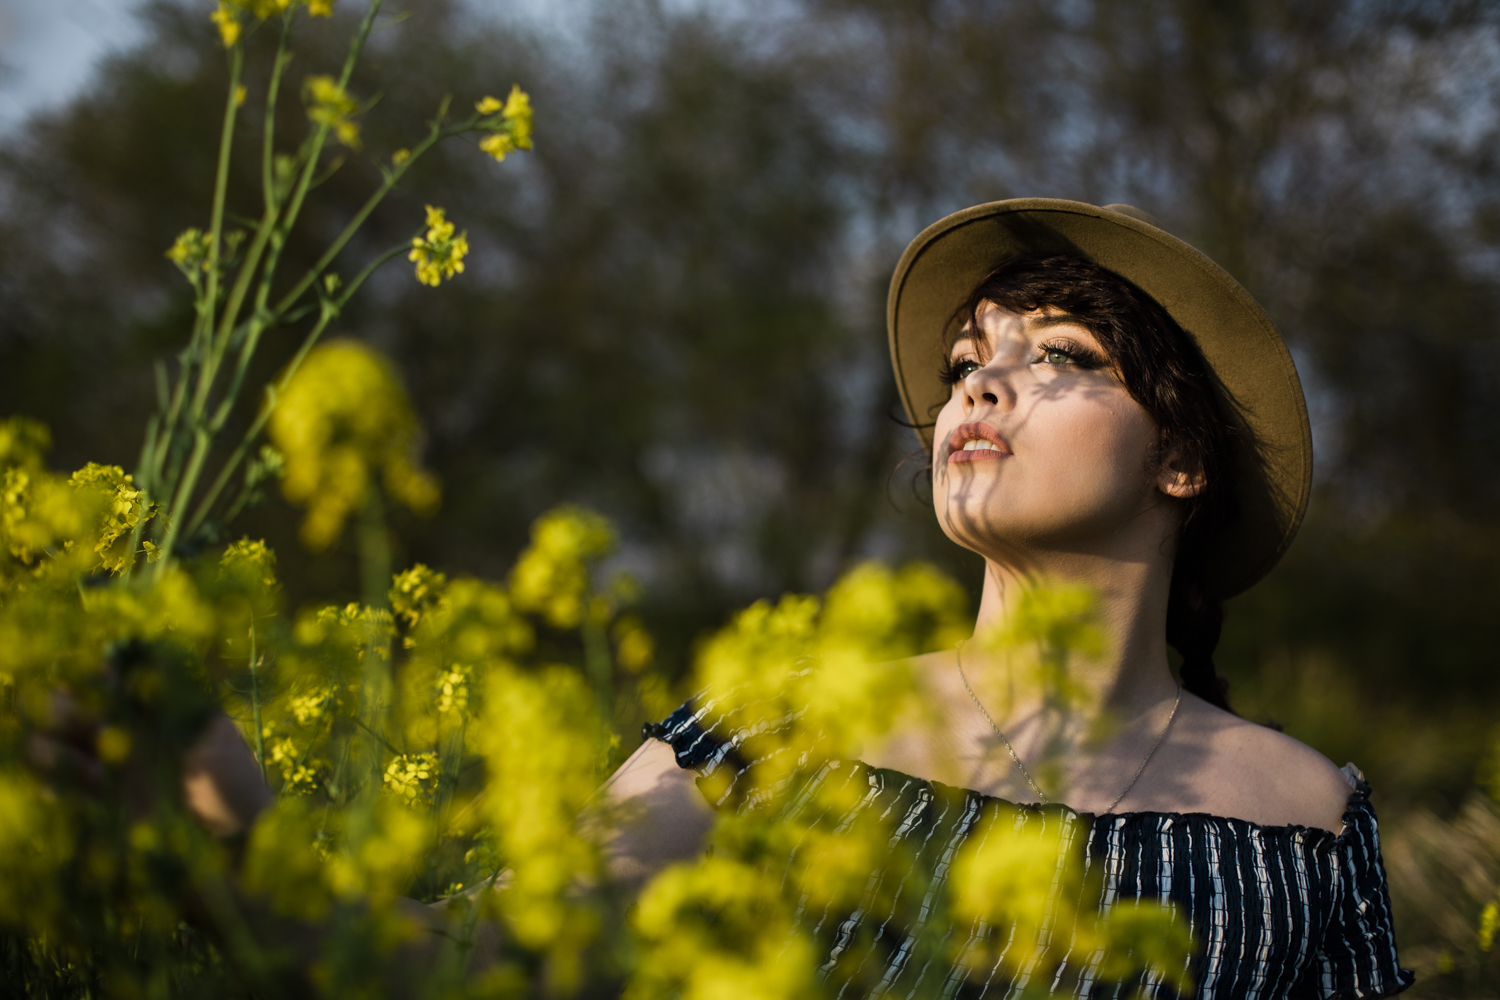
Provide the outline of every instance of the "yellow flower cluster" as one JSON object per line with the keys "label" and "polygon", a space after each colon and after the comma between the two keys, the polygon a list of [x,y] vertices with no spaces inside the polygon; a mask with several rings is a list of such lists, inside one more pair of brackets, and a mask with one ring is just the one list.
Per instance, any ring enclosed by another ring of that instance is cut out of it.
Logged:
{"label": "yellow flower cluster", "polygon": [[221,574],[241,577],[267,589],[276,587],[275,567],[276,563],[274,552],[262,541],[245,538],[228,545],[220,559]]}
{"label": "yellow flower cluster", "polygon": [[425,614],[438,604],[447,586],[447,576],[422,564],[418,564],[396,575],[388,596],[394,613],[409,629],[417,626]]}
{"label": "yellow flower cluster", "polygon": [[358,110],[357,102],[333,77],[326,75],[315,75],[304,79],[303,94],[309,119],[318,125],[329,128],[343,145],[357,151],[360,147],[360,126],[351,118]]}
{"label": "yellow flower cluster", "polygon": [[300,536],[311,550],[324,550],[338,538],[349,515],[365,506],[377,471],[387,495],[422,515],[434,511],[441,497],[436,481],[412,461],[418,427],[404,390],[389,363],[372,349],[353,341],[338,341],[320,346],[309,354],[275,404],[268,422],[268,434],[286,461],[282,489],[288,500],[308,507]]}
{"label": "yellow flower cluster", "polygon": [[165,256],[176,265],[188,280],[196,286],[199,280],[201,272],[207,270],[211,239],[209,235],[196,228],[189,228],[178,235],[172,246],[166,251]]}
{"label": "yellow flower cluster", "polygon": [[594,711],[594,695],[578,672],[553,665],[535,673],[503,668],[493,671],[488,686],[481,744],[493,787],[510,791],[488,798],[487,813],[501,854],[511,865],[514,879],[498,903],[506,930],[516,942],[549,958],[548,979],[561,994],[575,992],[583,955],[602,930],[599,913],[589,906],[569,898],[579,886],[597,881],[601,866],[599,848],[580,830],[578,818],[598,788],[603,729]]}
{"label": "yellow flower cluster", "polygon": [[1079,820],[1042,822],[1013,807],[990,814],[953,863],[954,917],[971,925],[1008,928],[1004,940],[977,939],[958,959],[975,970],[994,968],[1001,953],[1011,971],[1055,967],[1068,949],[1109,956],[1100,973],[1107,981],[1122,981],[1141,971],[1172,984],[1178,994],[1190,991],[1191,983],[1184,957],[1193,950],[1189,931],[1167,905],[1146,902],[1114,906],[1103,917],[1091,902],[1099,898],[1099,886],[1084,886],[1082,858],[1064,847],[1069,842],[1082,843],[1086,834],[1077,828]]}
{"label": "yellow flower cluster", "polygon": [[400,754],[393,758],[387,766],[384,776],[385,787],[399,796],[408,804],[432,804],[433,794],[440,775],[440,770],[436,754],[431,752]]}
{"label": "yellow flower cluster", "polygon": [[532,149],[533,112],[528,94],[514,84],[504,103],[492,96],[487,96],[476,103],[476,109],[482,117],[480,125],[491,132],[480,141],[480,148],[501,163],[510,152]]}
{"label": "yellow flower cluster", "polygon": [[[99,556],[99,567],[112,574],[122,573],[134,562],[137,553],[129,546],[137,528],[155,515],[157,509],[133,483],[133,477],[125,473],[121,467],[89,463],[69,479],[68,484],[81,492],[92,493],[101,498],[104,513],[100,532],[93,549]],[[144,544],[151,559],[156,558],[155,546],[148,542]]]}
{"label": "yellow flower cluster", "polygon": [[239,14],[243,12],[261,20],[280,15],[297,6],[304,6],[311,16],[331,17],[333,0],[219,0],[216,8],[210,16],[220,33],[221,40],[225,48],[231,48],[241,39],[242,31]]}
{"label": "yellow flower cluster", "polygon": [[522,610],[540,613],[549,624],[558,629],[576,629],[589,609],[591,590],[588,566],[615,548],[616,536],[610,524],[600,515],[577,506],[563,506],[541,517],[533,524],[530,547],[521,555],[511,573],[510,584],[512,596]]}
{"label": "yellow flower cluster", "polygon": [[414,237],[408,259],[415,263],[415,273],[421,283],[434,287],[440,285],[442,281],[464,271],[463,261],[469,250],[466,232],[455,234],[455,225],[446,218],[444,209],[428,205],[426,209],[426,229],[425,235]]}
{"label": "yellow flower cluster", "polygon": [[51,437],[49,429],[40,422],[22,417],[13,417],[0,422],[0,469],[16,468],[26,471],[35,472],[42,470],[44,457],[51,447]]}

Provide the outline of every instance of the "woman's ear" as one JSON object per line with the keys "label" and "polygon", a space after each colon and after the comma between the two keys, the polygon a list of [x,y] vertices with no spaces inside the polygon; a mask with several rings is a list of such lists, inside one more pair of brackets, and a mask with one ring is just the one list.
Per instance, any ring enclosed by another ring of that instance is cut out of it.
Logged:
{"label": "woman's ear", "polygon": [[1207,481],[1202,462],[1196,458],[1188,459],[1181,448],[1173,446],[1167,449],[1157,472],[1157,486],[1164,494],[1179,499],[1187,499],[1199,495],[1206,487]]}

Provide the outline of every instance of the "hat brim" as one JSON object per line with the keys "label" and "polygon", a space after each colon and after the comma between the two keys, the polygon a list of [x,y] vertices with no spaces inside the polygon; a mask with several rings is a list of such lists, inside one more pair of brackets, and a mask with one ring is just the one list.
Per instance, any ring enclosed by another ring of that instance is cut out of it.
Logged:
{"label": "hat brim", "polygon": [[1070,255],[1089,260],[1133,283],[1159,303],[1195,341],[1212,372],[1227,415],[1237,423],[1241,445],[1235,460],[1236,517],[1219,532],[1206,561],[1209,588],[1221,599],[1243,591],[1263,577],[1287,550],[1305,513],[1312,481],[1312,440],[1305,399],[1292,357],[1277,330],[1253,298],[1226,272],[1190,245],[1139,219],[1094,205],[1057,199],[1016,199],[981,205],[950,215],[925,229],[906,249],[893,275],[888,301],[889,344],[898,390],[923,447],[932,454],[933,420],[952,392],[940,379],[943,331],[978,283],[1006,258],[1021,255]]}

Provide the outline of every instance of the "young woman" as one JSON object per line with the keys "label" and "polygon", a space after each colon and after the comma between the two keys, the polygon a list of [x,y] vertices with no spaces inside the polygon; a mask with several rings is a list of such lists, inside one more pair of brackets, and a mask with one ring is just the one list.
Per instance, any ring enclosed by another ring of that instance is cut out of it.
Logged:
{"label": "young woman", "polygon": [[[1071,664],[1072,705],[1059,713],[1003,661],[971,646],[928,654],[915,665],[937,715],[862,753],[837,777],[869,788],[845,820],[865,810],[900,818],[900,838],[940,854],[962,845],[988,807],[1007,801],[1075,819],[1086,831],[1086,864],[1106,880],[1106,900],[1168,900],[1190,921],[1198,947],[1190,974],[1200,997],[1371,997],[1400,992],[1413,980],[1398,964],[1370,791],[1353,765],[1341,770],[1308,746],[1232,714],[1212,662],[1224,600],[1260,579],[1288,548],[1306,506],[1312,447],[1300,383],[1281,337],[1249,295],[1220,268],[1131,207],[1024,198],[978,206],[940,220],[915,239],[896,268],[889,300],[889,338],[898,386],[931,464],[934,511],[947,536],[986,561],[976,633],[1004,619],[1021,593],[1041,580],[1079,581],[1097,592],[1106,653]],[[685,705],[659,726],[610,782],[609,793],[633,819],[612,842],[615,869],[642,881],[668,862],[697,852],[714,815],[694,780],[705,773],[736,781],[748,765],[744,738],[712,697]],[[809,913],[832,976],[879,984],[889,995],[1006,996],[1039,986],[1088,996],[1097,970],[1083,954],[1046,985],[957,964],[907,963],[906,933],[860,911],[829,921]],[[1169,667],[1168,644],[1181,654],[1180,684]],[[1166,985],[1147,980],[1146,995],[1171,995]],[[860,935],[874,947],[845,950]]]}

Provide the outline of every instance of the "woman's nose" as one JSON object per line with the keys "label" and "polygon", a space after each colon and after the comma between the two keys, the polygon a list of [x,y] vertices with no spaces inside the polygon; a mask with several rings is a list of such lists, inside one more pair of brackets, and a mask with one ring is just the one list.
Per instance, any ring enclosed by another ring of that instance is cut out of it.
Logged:
{"label": "woman's nose", "polygon": [[1013,365],[1006,364],[998,359],[992,359],[990,363],[971,372],[964,380],[964,404],[966,413],[989,406],[1007,410],[1015,407],[1016,393],[1012,383]]}

